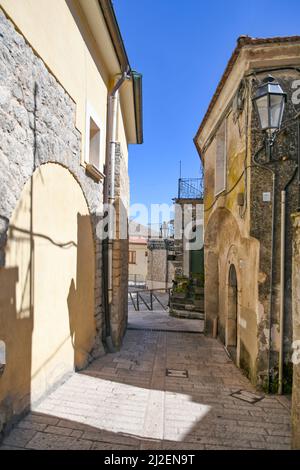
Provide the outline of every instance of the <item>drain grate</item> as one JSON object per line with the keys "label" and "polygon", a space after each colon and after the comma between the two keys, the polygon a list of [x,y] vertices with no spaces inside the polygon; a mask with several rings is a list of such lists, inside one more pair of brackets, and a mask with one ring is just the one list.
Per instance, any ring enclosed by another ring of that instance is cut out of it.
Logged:
{"label": "drain grate", "polygon": [[239,391],[232,393],[231,396],[233,397],[249,403],[254,404],[263,399],[265,397],[260,395],[259,395],[243,390],[239,390]]}
{"label": "drain grate", "polygon": [[186,370],[167,369],[166,369],[166,376],[170,377],[179,378],[188,378],[188,371]]}

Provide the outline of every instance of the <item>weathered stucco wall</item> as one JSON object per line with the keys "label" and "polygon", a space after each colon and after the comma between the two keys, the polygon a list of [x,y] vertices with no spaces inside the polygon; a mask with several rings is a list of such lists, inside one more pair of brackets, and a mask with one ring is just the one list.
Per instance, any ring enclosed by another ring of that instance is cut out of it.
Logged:
{"label": "weathered stucco wall", "polygon": [[[73,366],[82,367],[92,356],[97,357],[104,352],[101,339],[102,317],[101,281],[102,273],[101,243],[94,237],[97,221],[97,210],[102,197],[102,185],[89,178],[80,164],[81,148],[81,135],[75,127],[75,104],[6,17],[0,12],[0,71],[0,251],[0,273],[7,290],[1,285],[1,321],[0,338],[5,330],[5,338],[14,342],[13,351],[7,348],[7,369],[0,379],[3,391],[0,428],[29,405],[31,381],[34,388],[34,396],[38,396],[70,367],[73,359]],[[12,231],[14,225],[36,230],[42,237],[36,235],[34,269],[34,291],[29,290],[32,283],[27,283],[25,266],[33,255],[28,246],[28,233]],[[15,361],[14,375],[20,373],[20,389],[8,393],[8,385],[2,386],[6,374],[12,374],[11,362]],[[23,344],[13,333],[13,328],[16,323],[26,337],[27,352],[23,354]],[[55,326],[64,326],[56,344],[60,352],[55,351],[50,332]],[[34,225],[29,227],[29,201],[36,208],[33,218]],[[22,297],[22,288],[24,293],[21,317],[24,308],[24,318],[17,318],[17,309]],[[56,243],[73,241],[76,246],[59,248]],[[31,199],[28,192],[33,180],[35,192]],[[54,358],[58,353],[56,364],[48,356],[51,349]],[[82,316],[86,315],[85,321],[81,323]],[[83,280],[86,275],[88,286]],[[31,294],[31,300],[28,305],[28,298]],[[54,286],[58,293],[54,295]]]}
{"label": "weathered stucco wall", "polygon": [[[238,274],[238,307],[239,315],[237,360],[256,384],[267,387],[270,367],[270,387],[276,391],[278,386],[279,314],[280,246],[280,193],[293,174],[296,161],[296,152],[295,121],[289,121],[295,116],[295,106],[292,102],[291,96],[294,90],[291,84],[300,77],[298,71],[288,70],[273,73],[288,95],[283,124],[288,121],[290,127],[280,132],[276,139],[273,155],[274,163],[269,164],[269,171],[256,167],[251,158],[255,155],[262,164],[266,159],[266,153],[263,144],[263,135],[258,125],[256,113],[252,107],[251,98],[257,84],[265,76],[261,73],[256,82],[250,78],[239,87],[242,103],[238,112],[233,102],[224,117],[226,121],[226,148],[227,160],[225,193],[221,194],[215,203],[214,182],[216,150],[216,137],[211,137],[204,154],[205,176],[205,253],[206,284],[205,295],[206,317],[206,332],[212,333],[214,318],[219,317],[219,334],[226,345],[228,314],[226,310],[228,303],[225,275],[229,275],[226,266],[232,253],[236,254],[235,266]],[[291,224],[287,215],[286,235],[285,304],[284,347],[285,351],[284,386],[285,391],[290,391],[291,377],[291,256]],[[275,199],[274,268],[273,296],[272,308],[270,309],[270,292],[272,217],[272,176],[270,169],[276,172]],[[293,181],[287,189],[287,214],[293,212],[297,206],[296,181]],[[243,193],[245,202],[244,206],[238,204],[238,193]],[[269,193],[270,201],[263,201],[263,193]],[[271,332],[270,329],[270,310],[271,316]]]}
{"label": "weathered stucco wall", "polygon": [[[245,86],[242,91],[243,107],[238,114],[230,108],[225,117],[226,134],[225,143],[227,161],[226,166],[226,191],[231,191],[226,195],[220,195],[215,204],[215,170],[217,146],[215,136],[210,142],[204,155],[205,183],[205,238],[204,242],[205,250],[205,302],[206,334],[213,334],[214,321],[218,320],[218,335],[225,345],[229,348],[232,335],[237,334],[235,358],[237,364],[245,369],[249,377],[255,382],[257,351],[257,303],[258,261],[259,243],[249,237],[249,228],[250,212],[238,204],[238,193],[245,193],[245,178],[240,178],[245,168],[251,161],[248,142],[249,94]],[[233,325],[230,301],[229,268],[233,264],[237,275],[237,314]],[[249,169],[246,173],[249,182]],[[249,193],[246,201],[249,206]],[[235,185],[240,177],[239,183]]]}
{"label": "weathered stucco wall", "polygon": [[300,449],[300,214],[298,213],[292,218],[294,228],[293,239],[292,286],[293,325],[294,356],[293,359],[293,380],[292,403],[292,447],[295,449]]}

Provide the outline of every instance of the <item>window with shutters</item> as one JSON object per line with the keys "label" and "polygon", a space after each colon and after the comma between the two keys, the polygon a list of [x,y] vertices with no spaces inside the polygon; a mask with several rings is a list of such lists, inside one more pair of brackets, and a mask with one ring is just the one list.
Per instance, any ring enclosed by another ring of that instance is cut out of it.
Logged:
{"label": "window with shutters", "polygon": [[129,264],[136,264],[136,251],[129,251]]}
{"label": "window with shutters", "polygon": [[226,189],[226,159],[227,155],[226,148],[226,119],[224,119],[220,127],[217,132],[215,139],[216,139],[216,149],[215,172],[215,195],[218,195]]}

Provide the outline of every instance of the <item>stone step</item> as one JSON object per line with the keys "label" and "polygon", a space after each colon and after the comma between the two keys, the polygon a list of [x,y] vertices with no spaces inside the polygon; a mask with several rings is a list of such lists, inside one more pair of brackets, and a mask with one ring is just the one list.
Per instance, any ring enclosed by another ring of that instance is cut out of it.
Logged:
{"label": "stone step", "polygon": [[185,310],[170,308],[170,313],[169,311],[170,316],[179,317],[179,318],[194,319],[204,320],[204,312],[189,311]]}
{"label": "stone step", "polygon": [[187,299],[181,299],[183,300],[177,299],[179,300],[170,298],[170,304],[172,308],[183,310],[197,311],[202,312],[204,311],[204,301],[202,302],[196,301],[198,302],[194,303],[193,300]]}

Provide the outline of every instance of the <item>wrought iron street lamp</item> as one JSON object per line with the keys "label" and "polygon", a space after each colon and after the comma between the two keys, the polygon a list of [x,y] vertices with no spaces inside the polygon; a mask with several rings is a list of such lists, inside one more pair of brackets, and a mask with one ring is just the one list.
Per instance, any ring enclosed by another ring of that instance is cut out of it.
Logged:
{"label": "wrought iron street lamp", "polygon": [[269,151],[269,155],[271,155],[271,150],[275,140],[276,132],[280,129],[282,121],[287,95],[283,91],[281,87],[274,77],[268,75],[262,82],[258,88],[254,97],[253,100],[259,119],[261,129],[267,134],[267,143]]}

